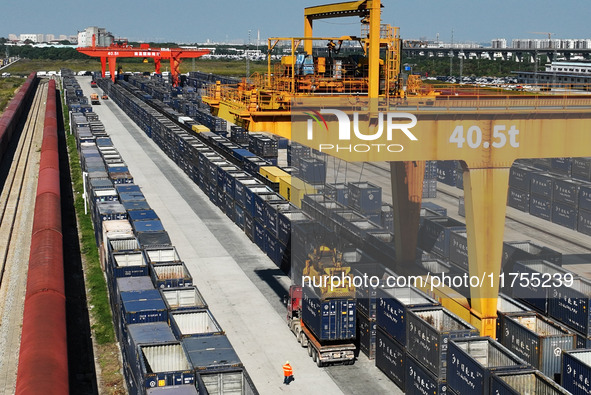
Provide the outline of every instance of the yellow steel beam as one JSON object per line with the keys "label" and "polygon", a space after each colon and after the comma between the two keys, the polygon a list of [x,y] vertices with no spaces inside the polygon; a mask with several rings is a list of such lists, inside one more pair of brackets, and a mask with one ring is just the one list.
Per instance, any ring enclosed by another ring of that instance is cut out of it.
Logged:
{"label": "yellow steel beam", "polygon": [[368,94],[369,99],[377,99],[379,95],[379,85],[380,81],[379,74],[380,52],[380,28],[381,24],[380,17],[381,13],[380,6],[380,0],[372,0],[370,7],[369,39],[369,53]]}
{"label": "yellow steel beam", "polygon": [[[313,20],[310,18],[305,18],[304,33],[304,37],[312,37],[313,35]],[[307,55],[312,55],[313,45],[313,41],[311,40],[305,40],[304,43],[304,49]]]}
{"label": "yellow steel beam", "polygon": [[481,335],[494,337],[496,332],[498,282],[501,266],[509,174],[510,167],[500,167],[496,168],[469,168],[464,170],[464,190],[468,247],[469,273],[472,278],[477,278],[480,284],[471,287],[471,303],[472,311],[479,315]]}
{"label": "yellow steel beam", "polygon": [[[371,3],[371,0],[362,0],[358,1],[354,1],[337,3],[317,6],[308,7],[304,9],[304,14],[306,18],[315,19],[332,18],[342,16],[346,16],[365,15],[366,12],[364,4],[367,3]],[[340,15],[342,14],[348,14],[346,15]]]}
{"label": "yellow steel beam", "polygon": [[[365,16],[369,12],[367,11],[371,6],[373,0],[362,0],[358,1],[355,1],[308,7],[304,9],[304,37],[312,37],[313,33],[313,21],[316,19],[321,19],[345,17],[356,16]],[[304,49],[307,54],[311,55],[313,45],[312,41],[305,41],[304,45]]]}

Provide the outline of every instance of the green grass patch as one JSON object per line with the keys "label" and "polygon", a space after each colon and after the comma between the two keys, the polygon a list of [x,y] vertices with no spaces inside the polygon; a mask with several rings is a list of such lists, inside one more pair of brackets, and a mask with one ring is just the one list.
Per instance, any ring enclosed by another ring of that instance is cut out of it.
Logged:
{"label": "green grass patch", "polygon": [[0,78],[0,114],[3,112],[9,102],[15,94],[16,90],[26,81],[21,78],[7,77],[9,78]]}
{"label": "green grass patch", "polygon": [[[22,59],[3,70],[13,75],[26,76],[35,71],[54,71],[58,72],[61,68],[68,68],[75,72],[82,71],[101,71],[101,66],[100,61],[96,58],[90,58],[86,59],[57,60],[41,59]],[[199,59],[195,59],[195,69],[193,69],[192,59],[185,59],[181,64],[180,69],[181,73],[187,73],[191,71],[199,71],[227,76],[242,77],[246,75],[246,65],[245,60],[221,60]],[[117,66],[122,68],[123,72],[154,72],[154,62],[143,63],[140,59],[135,59],[131,58],[127,59],[122,58],[117,62]],[[266,73],[267,69],[267,63],[258,61],[254,62],[250,61],[250,73]],[[161,72],[171,71],[168,62],[163,60],[161,64]]]}
{"label": "green grass patch", "polygon": [[75,136],[69,133],[70,129],[68,117],[65,116],[67,109],[62,94],[62,104],[64,111],[66,140],[68,149],[70,169],[74,195],[74,205],[77,216],[79,229],[81,252],[84,258],[86,279],[87,296],[90,307],[91,325],[96,341],[100,345],[115,342],[113,323],[106,283],[100,264],[99,256],[94,235],[93,225],[90,213],[84,214],[83,181]]}

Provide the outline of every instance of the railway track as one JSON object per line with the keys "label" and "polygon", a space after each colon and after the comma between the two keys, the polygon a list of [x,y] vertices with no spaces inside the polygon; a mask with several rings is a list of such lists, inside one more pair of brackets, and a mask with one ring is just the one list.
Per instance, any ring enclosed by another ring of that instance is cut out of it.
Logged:
{"label": "railway track", "polygon": [[0,371],[0,394],[14,394],[23,311],[23,305],[26,288],[26,281],[33,220],[33,209],[35,202],[36,180],[38,175],[39,153],[44,123],[44,112],[47,93],[47,83],[39,83],[11,161],[2,165],[10,167],[0,197]]}

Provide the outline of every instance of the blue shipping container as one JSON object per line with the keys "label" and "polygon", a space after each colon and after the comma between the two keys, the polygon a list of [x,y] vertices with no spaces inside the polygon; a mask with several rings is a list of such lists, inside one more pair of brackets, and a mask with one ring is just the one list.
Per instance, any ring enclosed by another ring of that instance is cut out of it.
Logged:
{"label": "blue shipping container", "polygon": [[354,339],[356,336],[356,304],[355,299],[334,299],[322,300],[311,287],[307,286],[303,288],[302,313],[302,321],[316,336],[320,341],[329,340],[343,340]]}
{"label": "blue shipping container", "polygon": [[552,201],[548,198],[532,194],[530,197],[530,201],[529,212],[532,215],[546,220],[551,221],[552,215]]}
{"label": "blue shipping container", "polygon": [[376,334],[376,353],[375,362],[377,367],[404,392],[405,390],[405,364],[406,354],[404,348],[398,343],[392,339],[378,326]]}
{"label": "blue shipping container", "polygon": [[122,323],[130,324],[152,322],[167,321],[168,317],[166,306],[159,291],[155,289],[151,290],[124,292],[120,292],[121,303]]}
{"label": "blue shipping container", "polygon": [[435,253],[444,258],[449,258],[449,242],[451,232],[466,232],[466,226],[460,222],[448,217],[431,217],[429,218],[424,218],[419,230],[419,247],[424,250],[431,253]]}
{"label": "blue shipping container", "polygon": [[578,210],[573,206],[565,204],[554,202],[552,209],[552,222],[559,225],[575,230],[577,229],[578,214]]}
{"label": "blue shipping container", "polygon": [[407,346],[407,323],[406,318],[410,309],[421,307],[437,306],[439,303],[414,287],[409,287],[401,288],[397,287],[390,289],[378,289],[377,293],[376,308],[376,320],[378,325],[391,337],[405,347]]}
{"label": "blue shipping container", "polygon": [[[573,279],[573,284],[566,283],[561,286],[555,286],[550,289],[548,295],[548,314],[553,318],[587,337],[591,336],[591,281],[581,278]],[[571,273],[569,278],[573,278]]]}
{"label": "blue shipping container", "polygon": [[536,195],[550,199],[552,198],[553,188],[553,183],[555,179],[553,176],[547,173],[535,173],[534,171],[531,175],[530,191],[532,195]]}
{"label": "blue shipping container", "polygon": [[467,394],[472,393],[486,395],[490,394],[491,377],[494,373],[527,369],[529,365],[495,340],[488,337],[478,337],[469,339],[458,339],[451,341],[448,346],[447,375],[447,383],[450,389],[460,394]]}
{"label": "blue shipping container", "polygon": [[447,394],[447,384],[444,378],[439,378],[429,371],[410,354],[407,352],[405,360],[405,395],[443,395]]}
{"label": "blue shipping container", "polygon": [[236,371],[242,370],[243,365],[228,339],[225,335],[217,335],[205,337],[193,337],[182,339],[183,346],[186,350],[193,368],[197,373],[206,372],[213,372]]}

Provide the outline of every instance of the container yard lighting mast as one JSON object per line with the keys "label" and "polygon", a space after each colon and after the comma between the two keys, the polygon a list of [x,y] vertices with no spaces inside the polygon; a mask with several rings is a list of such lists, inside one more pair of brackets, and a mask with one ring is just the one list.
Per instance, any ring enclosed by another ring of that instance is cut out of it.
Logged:
{"label": "container yard lighting mast", "polygon": [[125,43],[121,44],[113,44],[108,47],[96,47],[96,37],[93,34],[91,47],[77,47],[77,51],[92,57],[100,57],[101,61],[102,78],[106,78],[106,66],[108,61],[109,70],[111,79],[115,82],[116,59],[122,57],[133,58],[154,59],[156,73],[160,73],[161,59],[169,59],[173,86],[178,86],[180,70],[180,64],[183,58],[198,58],[211,52],[207,49],[173,48],[150,48],[148,44],[140,44],[140,48],[130,46]]}
{"label": "container yard lighting mast", "polygon": [[[337,144],[340,131],[334,115],[325,115],[332,126],[321,132],[307,133],[306,122],[292,122],[292,116],[304,119],[305,112],[312,108],[320,112],[336,108],[351,112],[335,105],[344,99],[356,104],[360,99],[369,100],[365,112],[373,117],[372,100],[377,100],[382,113],[395,113],[404,118],[410,133],[383,133],[369,143],[384,146],[398,145],[405,148],[395,153],[385,149],[369,154],[344,150],[322,151],[350,162],[379,161],[390,162],[394,218],[396,262],[391,268],[401,274],[414,263],[417,244],[425,162],[432,160],[459,160],[463,169],[469,268],[469,276],[487,281],[488,286],[472,286],[470,303],[466,312],[472,324],[485,336],[495,337],[498,293],[510,166],[518,159],[591,156],[591,98],[583,96],[559,96],[543,95],[519,96],[510,92],[481,94],[473,90],[458,95],[431,91],[422,87],[418,76],[409,75],[404,87],[400,69],[400,40],[397,28],[381,24],[381,4],[379,0],[362,0],[305,8],[304,38],[269,38],[268,71],[266,76],[233,86],[213,85],[203,100],[212,107],[214,114],[244,126],[250,131],[267,131],[316,149]],[[345,40],[359,42],[363,50],[362,61],[349,62],[352,68],[348,74],[327,66],[336,60],[313,55],[313,41],[323,41],[335,44]],[[362,20],[362,37],[312,37],[314,20],[358,15]],[[280,64],[271,67],[272,52],[279,41],[290,41],[292,55],[283,57]],[[345,138],[347,146],[368,146],[368,136],[351,133]],[[301,43],[304,51],[297,52]]]}

